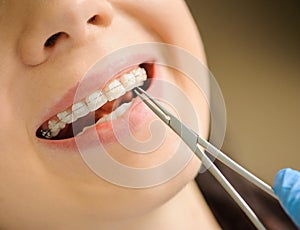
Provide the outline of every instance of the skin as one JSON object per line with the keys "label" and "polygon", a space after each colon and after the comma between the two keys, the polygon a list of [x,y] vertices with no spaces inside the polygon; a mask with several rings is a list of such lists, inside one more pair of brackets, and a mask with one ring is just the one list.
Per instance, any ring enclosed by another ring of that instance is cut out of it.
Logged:
{"label": "skin", "polygon": [[[113,0],[109,1],[99,0],[38,0],[9,0],[0,2],[0,102],[3,108],[0,117],[0,142],[1,146],[0,161],[0,229],[168,229],[197,229],[201,226],[205,229],[215,229],[217,225],[193,181],[200,165],[199,159],[193,158],[189,163],[176,177],[161,185],[146,189],[130,189],[111,184],[94,174],[83,162],[78,152],[51,148],[41,144],[35,134],[36,129],[45,110],[67,90],[80,80],[93,63],[103,56],[119,48],[134,44],[153,41],[169,43],[186,49],[205,63],[205,57],[201,41],[194,23],[184,2],[171,0]],[[192,96],[197,94],[195,87],[181,78],[180,73],[172,77],[170,73],[165,79],[190,92],[189,96],[201,119],[200,130],[204,137],[208,135],[208,111],[202,95]],[[149,165],[164,162],[168,152],[172,152],[172,142],[178,140],[174,134],[168,133],[165,144],[147,160]],[[52,47],[44,47],[45,41],[51,36],[60,31],[64,33]],[[129,162],[135,166],[144,166],[144,161],[127,152],[122,155],[131,157]],[[123,150],[117,142],[108,146],[111,153],[118,156]],[[141,129],[136,136],[146,137],[148,133]],[[100,20],[87,22],[94,15],[99,16]]]}

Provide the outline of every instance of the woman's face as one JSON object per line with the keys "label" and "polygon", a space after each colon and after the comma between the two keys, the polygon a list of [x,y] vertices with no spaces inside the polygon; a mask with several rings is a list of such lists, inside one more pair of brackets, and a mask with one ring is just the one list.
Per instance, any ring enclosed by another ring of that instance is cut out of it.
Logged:
{"label": "woman's face", "polygon": [[[54,223],[70,227],[77,222],[90,223],[84,226],[88,229],[98,222],[107,223],[128,219],[142,215],[160,206],[192,180],[199,168],[200,162],[194,158],[188,164],[177,176],[167,182],[155,187],[142,189],[134,189],[113,185],[92,172],[84,162],[79,152],[72,144],[72,135],[67,138],[65,134],[60,134],[53,140],[41,137],[41,128],[57,114],[71,108],[74,101],[74,90],[88,70],[101,58],[122,47],[149,42],[160,42],[172,44],[188,50],[204,62],[204,54],[196,27],[184,2],[180,0],[76,0],[0,0],[0,102],[2,106],[0,118],[0,141],[1,145],[0,160],[0,223],[4,229],[38,229],[47,224],[52,227]],[[173,151],[173,143],[179,139],[168,130],[164,143],[153,153],[146,156],[141,156],[124,149],[113,136],[111,128],[107,122],[97,126],[102,143],[111,155],[123,163],[136,167],[149,167],[164,162]],[[137,108],[144,112],[138,114],[133,110],[127,110],[135,116],[137,121],[145,120],[139,124],[131,123],[133,135],[141,139],[149,138],[148,125],[155,116],[140,103]],[[164,73],[162,79],[175,84],[184,91],[195,95],[194,89],[180,75],[154,63],[155,73]],[[208,128],[207,110],[204,106],[204,99],[198,98],[195,104],[202,119],[200,127],[205,136]],[[98,89],[103,90],[112,80],[100,75],[98,80],[82,94],[82,99]]]}

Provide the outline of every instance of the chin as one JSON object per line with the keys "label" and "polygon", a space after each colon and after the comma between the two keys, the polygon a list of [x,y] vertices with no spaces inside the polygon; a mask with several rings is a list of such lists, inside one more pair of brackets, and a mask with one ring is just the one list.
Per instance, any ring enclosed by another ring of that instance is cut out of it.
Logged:
{"label": "chin", "polygon": [[[104,181],[101,182],[89,187],[84,191],[80,190],[86,195],[85,199],[84,206],[77,209],[79,210],[84,210],[88,209],[93,213],[98,216],[99,219],[113,221],[117,221],[141,217],[150,213],[160,208],[167,202],[176,196],[185,186],[193,181],[198,172],[201,163],[197,157],[193,157],[186,167],[177,175],[171,179],[159,185],[148,188],[138,189],[120,187]],[[103,192],[99,193],[103,189],[104,186],[110,195],[103,196]],[[107,207],[104,211],[103,206]],[[99,188],[100,184],[102,188]]]}

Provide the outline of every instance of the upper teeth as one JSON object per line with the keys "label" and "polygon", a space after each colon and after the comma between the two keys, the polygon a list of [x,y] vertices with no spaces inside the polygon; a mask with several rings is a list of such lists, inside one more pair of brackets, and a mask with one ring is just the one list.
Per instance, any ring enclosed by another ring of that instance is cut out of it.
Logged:
{"label": "upper teeth", "polygon": [[108,100],[108,101],[112,101],[122,96],[126,93],[125,87],[121,84],[119,80],[114,80],[104,89],[104,93],[106,96]]}
{"label": "upper teeth", "polygon": [[83,100],[77,103],[73,104],[71,108],[57,114],[55,118],[48,121],[48,131],[42,131],[42,134],[47,138],[56,137],[62,129],[68,124],[75,122],[78,119],[85,116],[91,112],[95,111],[104,105],[107,101],[112,101],[122,96],[127,92],[138,86],[142,86],[147,79],[147,74],[145,69],[139,67],[133,70],[129,73],[122,75],[120,79],[116,79],[109,83],[102,91],[98,90],[94,92],[88,96]]}
{"label": "upper teeth", "polygon": [[97,90],[97,91],[86,97],[86,102],[88,106],[90,111],[94,111],[101,107],[102,106],[108,101],[106,96],[99,90]]}

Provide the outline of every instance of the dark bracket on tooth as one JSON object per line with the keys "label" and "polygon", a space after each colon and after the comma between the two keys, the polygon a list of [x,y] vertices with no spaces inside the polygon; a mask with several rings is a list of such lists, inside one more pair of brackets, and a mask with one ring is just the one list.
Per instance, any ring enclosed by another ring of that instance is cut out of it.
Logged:
{"label": "dark bracket on tooth", "polygon": [[48,130],[40,130],[41,135],[45,138],[47,139],[51,139],[52,138],[50,129],[46,129]]}

